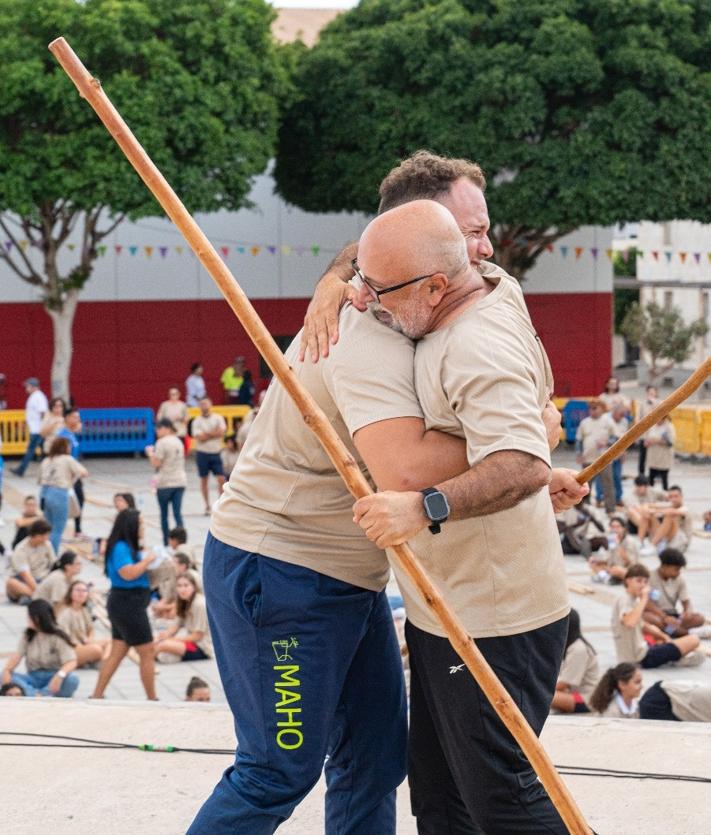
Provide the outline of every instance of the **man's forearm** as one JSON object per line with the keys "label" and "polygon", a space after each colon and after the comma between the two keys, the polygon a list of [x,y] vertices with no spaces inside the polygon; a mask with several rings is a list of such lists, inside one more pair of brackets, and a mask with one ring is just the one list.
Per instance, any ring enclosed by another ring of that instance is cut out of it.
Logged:
{"label": "man's forearm", "polygon": [[513,507],[547,485],[551,477],[551,470],[544,461],[531,454],[514,450],[507,450],[491,454],[464,473],[435,486],[447,496],[451,511],[450,520],[463,519],[496,513]]}
{"label": "man's forearm", "polygon": [[334,258],[329,264],[319,280],[320,281],[330,274],[335,275],[343,282],[347,282],[353,277],[354,273],[352,266],[353,259],[357,256],[358,246],[358,242],[354,241],[346,245]]}

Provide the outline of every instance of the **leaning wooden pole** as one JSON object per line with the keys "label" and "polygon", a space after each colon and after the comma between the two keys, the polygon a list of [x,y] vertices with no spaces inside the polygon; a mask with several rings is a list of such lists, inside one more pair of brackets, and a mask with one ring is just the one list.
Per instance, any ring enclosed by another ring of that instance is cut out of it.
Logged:
{"label": "leaning wooden pole", "polygon": [[[359,498],[372,492],[356,463],[321,410],[301,384],[239,285],[210,242],[136,139],[102,89],[99,80],[91,76],[63,37],[49,44],[49,49],[75,84],[81,96],[88,101],[144,182],[182,234],[215,282],[247,333],[277,378],[293,399],[310,429],[315,433],[353,496]],[[411,578],[441,623],[450,641],[498,714],[527,757],[570,832],[576,835],[589,835],[591,831],[570,793],[538,739],[452,610],[448,607],[408,545],[392,548],[403,569]]]}
{"label": "leaning wooden pole", "polygon": [[582,484],[588,482],[596,476],[609,464],[617,458],[645,433],[695,392],[711,374],[711,356],[705,360],[687,380],[652,410],[643,418],[632,426],[629,430],[607,449],[591,464],[579,472],[576,476],[576,480]]}

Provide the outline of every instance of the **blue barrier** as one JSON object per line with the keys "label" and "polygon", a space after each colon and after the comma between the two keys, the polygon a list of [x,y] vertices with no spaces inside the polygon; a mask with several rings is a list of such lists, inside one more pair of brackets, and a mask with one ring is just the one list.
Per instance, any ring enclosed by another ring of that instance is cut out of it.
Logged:
{"label": "blue barrier", "polygon": [[145,446],[155,442],[155,424],[153,411],[147,408],[100,409],[81,408],[80,413],[82,424],[82,430],[80,438],[80,450],[82,454],[106,453],[143,452]]}
{"label": "blue barrier", "polygon": [[576,437],[577,428],[582,419],[589,415],[589,409],[588,402],[583,400],[569,400],[564,407],[562,411],[565,436],[567,443],[574,444]]}

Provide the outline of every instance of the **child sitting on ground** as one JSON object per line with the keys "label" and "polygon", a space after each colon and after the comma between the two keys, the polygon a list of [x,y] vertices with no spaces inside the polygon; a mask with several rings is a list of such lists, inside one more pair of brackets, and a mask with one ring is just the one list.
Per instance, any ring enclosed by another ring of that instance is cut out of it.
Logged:
{"label": "child sitting on ground", "polygon": [[52,568],[51,572],[38,584],[32,595],[33,599],[43,599],[48,601],[53,607],[56,615],[73,580],[80,574],[82,566],[79,555],[71,549],[63,552]]}
{"label": "child sitting on ground", "polygon": [[[667,547],[675,548],[683,553],[688,549],[693,533],[693,520],[690,512],[684,504],[682,488],[676,484],[669,488],[666,503],[653,503],[647,506],[647,511],[649,515],[649,529],[647,533],[649,541],[641,551],[643,556],[659,553]],[[643,532],[640,528],[640,539]]]}
{"label": "child sitting on ground", "polygon": [[[213,657],[213,649],[210,635],[204,596],[200,592],[194,578],[189,571],[178,577],[176,584],[177,601],[176,605],[177,623],[155,637],[155,654],[159,661],[168,662],[177,660],[184,661],[196,661]],[[188,634],[175,637],[181,627],[185,629]]]}
{"label": "child sitting on ground", "polygon": [[178,572],[174,558],[177,552],[187,551],[189,547],[187,543],[187,531],[182,527],[175,527],[168,532],[168,545],[163,548],[155,549],[164,557],[157,566],[148,572],[152,590],[157,594],[158,598],[152,605],[152,612],[156,618],[175,619],[175,589]]}
{"label": "child sitting on ground", "polygon": [[608,538],[608,549],[599,551],[590,557],[588,563],[593,575],[593,581],[614,584],[622,583],[627,570],[632,565],[637,563],[639,559],[639,548],[636,541],[629,535],[625,520],[619,516],[615,516],[610,519]]}
{"label": "child sitting on ground", "polygon": [[584,713],[591,712],[588,703],[599,677],[599,672],[596,651],[582,634],[579,613],[574,609],[570,610],[566,648],[551,706],[552,709],[562,713]]}
{"label": "child sitting on ground", "polygon": [[[625,591],[615,602],[612,609],[612,631],[615,642],[618,662],[638,663],[645,669],[658,667],[668,663],[678,662],[682,657],[687,656],[699,647],[699,637],[691,635],[673,639],[656,626],[644,623],[643,616],[649,597],[649,571],[643,564],[635,564],[628,569],[624,581]],[[698,655],[698,664],[703,660],[703,656]],[[650,637],[650,641],[645,639],[645,633]]]}
{"label": "child sitting on ground", "polygon": [[650,594],[644,613],[644,623],[655,625],[674,638],[690,634],[703,638],[711,636],[711,627],[705,626],[705,618],[703,614],[693,611],[686,583],[681,571],[686,565],[686,558],[680,551],[668,547],[659,555],[660,565],[650,574]]}
{"label": "child sitting on ground", "polygon": [[613,668],[609,668],[601,678],[590,699],[590,706],[594,712],[612,718],[639,718],[639,698],[642,688],[642,675],[638,663],[622,662]]}
{"label": "child sitting on ground", "polygon": [[6,584],[6,593],[9,601],[27,603],[38,585],[49,573],[56,560],[56,555],[49,538],[52,529],[50,524],[44,519],[37,519],[28,527],[28,535],[14,550],[10,559],[9,575]]}
{"label": "child sitting on ground", "polygon": [[32,523],[42,518],[37,498],[33,495],[26,495],[23,501],[22,515],[15,520],[16,532],[11,546],[13,549],[24,539],[28,536],[28,529]]}
{"label": "child sitting on ground", "polygon": [[196,676],[193,676],[190,680],[187,687],[185,701],[192,702],[209,702],[212,700],[208,683]]}

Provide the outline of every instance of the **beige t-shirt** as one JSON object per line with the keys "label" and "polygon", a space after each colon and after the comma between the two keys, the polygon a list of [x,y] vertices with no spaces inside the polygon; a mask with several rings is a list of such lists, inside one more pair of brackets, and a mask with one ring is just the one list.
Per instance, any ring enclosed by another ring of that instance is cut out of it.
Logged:
{"label": "beige t-shirt", "polygon": [[43,599],[49,602],[54,606],[61,602],[66,595],[69,587],[69,582],[65,572],[60,569],[52,571],[39,583],[32,596],[35,599]]}
{"label": "beige t-shirt", "polygon": [[93,625],[88,609],[84,606],[77,611],[73,607],[64,605],[60,610],[57,616],[58,625],[66,632],[75,644],[83,644],[88,640],[89,636],[93,630]]}
{"label": "beige t-shirt", "polygon": [[185,436],[187,432],[187,425],[189,416],[187,406],[183,401],[177,401],[166,400],[161,403],[156,414],[156,422],[166,418],[172,422],[176,430],[177,435],[181,438]]}
{"label": "beige t-shirt", "polygon": [[648,650],[648,645],[643,637],[642,622],[641,618],[636,627],[626,627],[622,622],[622,616],[632,611],[638,603],[638,599],[630,595],[625,590],[615,601],[612,608],[611,624],[617,655],[618,663],[626,662],[637,663],[643,659]]}
{"label": "beige t-shirt", "polygon": [[637,493],[633,492],[625,502],[628,507],[643,506],[652,503],[666,502],[666,494],[661,490],[652,486],[648,486],[644,495],[638,495]]}
{"label": "beige t-shirt", "polygon": [[711,686],[690,681],[662,681],[661,686],[668,696],[672,705],[672,711],[679,720],[686,721],[711,722]]}
{"label": "beige t-shirt", "polygon": [[[386,585],[389,571],[386,555],[369,541],[352,519],[353,499],[324,450],[281,385],[275,379],[270,386],[230,478],[212,514],[211,531],[216,538],[232,546],[302,566],[356,586],[378,591]],[[423,417],[414,392],[413,364],[414,346],[407,338],[378,323],[369,313],[362,314],[348,305],[340,314],[338,343],[330,349],[329,357],[314,365],[308,357],[303,363],[298,361],[298,335],[285,355],[301,383],[312,395],[362,471],[366,470],[350,437],[359,429],[378,421],[402,417]]]}
{"label": "beige t-shirt", "polygon": [[[546,356],[533,328],[518,283],[495,265],[486,265],[485,276],[498,286],[447,326],[424,337],[417,345],[415,364],[416,387],[428,429],[440,430],[466,439],[469,463],[475,465],[494,452],[511,449],[527,452],[550,464],[550,452],[541,416],[552,382]],[[476,518],[444,523],[440,534],[434,536],[425,528],[411,543],[427,572],[474,638],[515,634],[541,627],[564,617],[569,611],[566,577],[561,544],[548,491],[546,487],[510,509]],[[393,561],[411,623],[423,630],[444,637],[442,628],[413,585]]]}
{"label": "beige t-shirt", "polygon": [[577,639],[568,647],[557,678],[579,691],[585,701],[588,702],[600,678],[597,656],[593,650],[581,639]]}
{"label": "beige t-shirt", "polygon": [[[200,416],[194,419],[191,425],[191,434],[195,439],[195,447],[197,452],[214,453],[219,453],[223,445],[223,438],[226,431],[226,423],[223,417],[219,414],[214,412],[206,417]],[[217,432],[221,433],[217,436],[204,441],[197,440],[197,436],[203,433]]]}
{"label": "beige t-shirt", "polygon": [[47,541],[35,546],[31,545],[30,537],[27,537],[16,546],[10,559],[9,572],[11,576],[27,570],[36,581],[42,580],[49,574],[56,559],[56,554],[51,542]]}
{"label": "beige t-shirt", "polygon": [[51,413],[45,415],[40,428],[40,433],[44,439],[43,446],[44,453],[48,454],[52,444],[56,438],[59,431],[65,424],[64,416],[57,416]]}
{"label": "beige t-shirt", "polygon": [[239,456],[239,450],[234,451],[225,447],[220,453],[224,474],[229,477],[236,463]]}
{"label": "beige t-shirt", "polygon": [[239,449],[241,450],[247,438],[250,429],[257,415],[259,410],[252,409],[245,416],[240,423],[236,435],[237,444]]}
{"label": "beige t-shirt", "polygon": [[203,637],[196,644],[208,657],[213,657],[214,653],[207,615],[205,597],[200,593],[196,593],[193,599],[190,609],[184,618],[179,619],[179,623],[185,629],[188,634],[195,632],[203,632]]}
{"label": "beige t-shirt", "polygon": [[174,434],[168,434],[158,439],[155,446],[154,455],[160,462],[157,478],[157,488],[165,488],[186,487],[187,481],[185,466],[184,447],[182,441]]}
{"label": "beige t-shirt", "polygon": [[655,443],[651,446],[647,447],[646,463],[648,468],[660,470],[670,470],[674,461],[675,430],[671,421],[668,421],[661,426],[657,425],[653,426],[645,435],[646,439],[657,441],[662,440],[661,444]]}
{"label": "beige t-shirt", "polygon": [[654,601],[659,607],[665,610],[677,610],[680,603],[688,601],[690,597],[685,579],[681,573],[678,577],[666,580],[661,576],[658,568],[651,572],[650,577],[650,587],[659,591],[660,596],[658,600]]}
{"label": "beige t-shirt", "polygon": [[[609,551],[606,563],[610,566],[627,567],[639,562],[639,546],[637,541],[627,533],[619,545]],[[627,563],[623,557],[623,551],[627,559]]]}
{"label": "beige t-shirt", "polygon": [[602,715],[609,718],[632,719],[639,719],[639,711],[637,699],[633,701],[631,708],[625,705],[624,709],[622,700],[619,695],[615,695]]}
{"label": "beige t-shirt", "polygon": [[24,632],[16,650],[19,655],[24,656],[27,672],[43,669],[48,670],[56,670],[60,668],[66,663],[76,659],[76,654],[73,647],[60,637],[40,632],[36,632],[32,640],[28,642]]}
{"label": "beige t-shirt", "polygon": [[576,440],[582,442],[582,454],[583,462],[590,463],[596,459],[609,445],[609,438],[616,435],[615,425],[609,414],[605,413],[595,419],[589,416],[580,421],[576,435]]}
{"label": "beige t-shirt", "polygon": [[81,468],[77,461],[69,455],[60,455],[52,458],[45,458],[40,465],[40,469],[39,480],[41,485],[50,486],[66,489],[70,489],[81,475]]}

